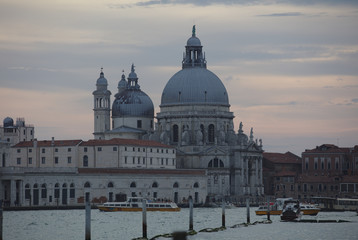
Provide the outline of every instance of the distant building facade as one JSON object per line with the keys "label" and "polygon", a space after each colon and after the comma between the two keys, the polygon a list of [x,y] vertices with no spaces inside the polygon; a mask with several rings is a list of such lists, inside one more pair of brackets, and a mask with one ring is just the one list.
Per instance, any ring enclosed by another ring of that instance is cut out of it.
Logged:
{"label": "distant building facade", "polygon": [[264,166],[265,194],[276,197],[293,197],[305,201],[309,201],[313,197],[328,197],[335,198],[339,197],[344,198],[358,198],[358,146],[347,148],[338,147],[331,144],[324,144],[313,149],[305,150],[300,158],[288,152],[284,154],[278,153],[264,153]]}

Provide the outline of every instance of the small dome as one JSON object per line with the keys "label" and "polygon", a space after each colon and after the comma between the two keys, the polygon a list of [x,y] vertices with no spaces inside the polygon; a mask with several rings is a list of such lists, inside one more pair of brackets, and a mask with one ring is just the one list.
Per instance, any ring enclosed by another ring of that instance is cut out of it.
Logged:
{"label": "small dome", "polygon": [[187,41],[187,46],[201,46],[201,42],[200,39],[195,36],[190,37]]}
{"label": "small dome", "polygon": [[139,89],[131,88],[133,89],[127,89],[120,93],[116,95],[116,98],[112,106],[112,117],[136,116],[143,117],[149,117],[154,118],[154,106],[152,101],[148,95]]}
{"label": "small dome", "polygon": [[107,86],[108,84],[107,80],[104,76],[104,74],[102,70],[101,71],[100,76],[97,80],[96,85],[99,86]]}
{"label": "small dome", "polygon": [[125,76],[123,73],[121,79],[118,84],[118,89],[122,89],[127,87],[127,81],[125,80]]}
{"label": "small dome", "polygon": [[3,121],[3,126],[6,127],[12,127],[14,124],[14,122],[12,118],[10,117],[6,117]]}

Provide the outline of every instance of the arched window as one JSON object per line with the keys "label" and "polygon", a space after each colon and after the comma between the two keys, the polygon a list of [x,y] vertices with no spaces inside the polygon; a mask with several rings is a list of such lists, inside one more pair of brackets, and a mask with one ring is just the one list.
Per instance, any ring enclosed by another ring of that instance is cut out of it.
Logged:
{"label": "arched window", "polygon": [[62,186],[62,204],[65,205],[67,204],[68,191],[67,190],[67,185],[65,182]]}
{"label": "arched window", "polygon": [[199,188],[199,186],[198,182],[195,182],[193,186],[195,188]]}
{"label": "arched window", "polygon": [[60,196],[60,192],[59,183],[57,183],[55,184],[54,193],[54,198],[58,199]]}
{"label": "arched window", "polygon": [[130,184],[130,188],[136,188],[136,184],[137,183],[133,182]]}
{"label": "arched window", "polygon": [[83,158],[83,167],[88,167],[88,157],[86,154]]}
{"label": "arched window", "polygon": [[30,186],[31,185],[27,184],[25,186],[25,199],[30,199],[31,197],[31,191]]}
{"label": "arched window", "polygon": [[70,186],[70,198],[75,198],[75,187],[74,183],[71,183]]}
{"label": "arched window", "polygon": [[208,139],[209,143],[214,143],[215,139],[215,128],[213,124],[210,124],[208,128]]}
{"label": "arched window", "polygon": [[84,185],[85,188],[90,188],[91,186],[89,182],[86,182]]}
{"label": "arched window", "polygon": [[224,164],[223,161],[217,158],[212,159],[214,160],[210,160],[210,162],[208,164],[208,168],[224,168]]}
{"label": "arched window", "polygon": [[109,182],[107,187],[109,188],[113,188],[114,186],[112,182]]}
{"label": "arched window", "polygon": [[41,187],[41,198],[47,198],[47,191],[46,184],[42,184]]}
{"label": "arched window", "polygon": [[156,182],[155,181],[152,185],[153,188],[158,188],[158,183]]}
{"label": "arched window", "polygon": [[179,188],[179,185],[176,181],[173,185],[173,188]]}
{"label": "arched window", "polygon": [[173,125],[173,142],[175,142],[175,143],[179,141],[179,129],[178,125]]}

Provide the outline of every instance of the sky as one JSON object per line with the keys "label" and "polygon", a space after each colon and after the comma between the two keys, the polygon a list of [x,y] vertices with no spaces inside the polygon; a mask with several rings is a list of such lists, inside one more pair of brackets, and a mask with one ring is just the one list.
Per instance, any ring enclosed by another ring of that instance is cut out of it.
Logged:
{"label": "sky", "polygon": [[135,65],[141,89],[150,96],[158,114],[161,96],[166,83],[181,67],[181,62],[187,39],[191,36],[192,26],[196,24],[196,35],[201,41],[207,62],[207,67],[221,79],[228,91],[231,110],[235,114],[234,122],[235,132],[242,121],[244,133],[249,134],[252,126],[255,138],[262,139],[264,150],[268,152],[292,152],[300,156],[305,150],[327,143],[345,147],[352,147],[358,144],[358,1],[354,0],[264,0],[196,0],[150,0],[51,0],[0,0],[0,125],[5,117],[24,117],[27,124],[34,124],[36,138],[40,140],[57,139],[80,139],[87,140],[93,138],[93,92],[102,67],[113,98],[123,71],[128,76],[131,64]]}

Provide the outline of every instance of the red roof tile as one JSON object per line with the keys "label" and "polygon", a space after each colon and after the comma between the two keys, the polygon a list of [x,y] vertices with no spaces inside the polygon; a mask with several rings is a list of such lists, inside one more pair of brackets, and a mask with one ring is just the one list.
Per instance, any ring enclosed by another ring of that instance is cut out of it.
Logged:
{"label": "red roof tile", "polygon": [[[75,146],[81,143],[83,141],[81,140],[54,140],[52,143],[52,140],[44,140],[42,141],[37,141],[37,146],[40,147],[46,147],[55,146],[59,147],[64,146]],[[21,142],[13,146],[13,148],[24,147],[34,147],[34,145],[35,141],[23,141],[25,142]]]}
{"label": "red roof tile", "polygon": [[290,152],[282,153],[275,153],[265,152],[264,151],[263,156],[265,159],[274,163],[286,163],[301,164],[302,162],[300,157]]}
{"label": "red roof tile", "polygon": [[140,175],[147,174],[157,175],[161,174],[166,175],[200,175],[205,176],[206,174],[206,170],[202,169],[170,169],[143,169],[127,168],[129,169],[121,168],[79,168],[78,171],[79,174],[136,174]]}
{"label": "red roof tile", "polygon": [[166,145],[159,142],[148,140],[127,139],[116,138],[114,138],[109,140],[95,139],[84,141],[79,145],[82,146],[96,146],[115,145],[125,145],[149,147],[158,147],[169,148],[173,148],[172,146]]}

